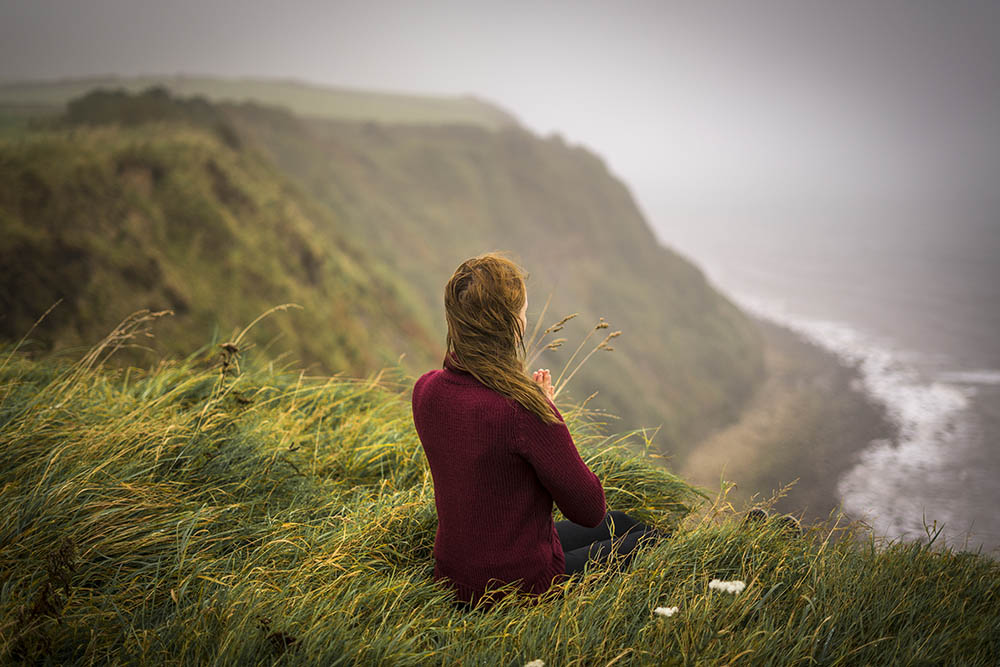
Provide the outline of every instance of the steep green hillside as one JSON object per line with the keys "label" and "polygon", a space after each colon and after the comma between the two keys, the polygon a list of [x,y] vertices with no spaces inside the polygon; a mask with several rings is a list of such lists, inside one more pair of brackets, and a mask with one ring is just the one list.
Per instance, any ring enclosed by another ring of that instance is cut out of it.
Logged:
{"label": "steep green hillside", "polygon": [[743,314],[711,288],[698,268],[658,243],[624,185],[610,174],[600,158],[557,137],[542,139],[516,127],[493,131],[464,126],[412,127],[302,120],[273,110],[244,106],[225,109],[242,136],[267,151],[277,164],[333,210],[354,234],[416,287],[443,336],[442,286],[461,259],[490,249],[507,249],[531,271],[529,315],[535,317],[552,293],[546,324],[574,311],[582,315],[559,334],[570,339],[564,349],[544,354],[538,364],[559,370],[588,328],[602,316],[624,332],[611,355],[600,354],[575,378],[570,389],[579,399],[600,390],[595,403],[622,417],[624,427],[663,426],[658,440],[668,453],[679,455],[708,429],[734,419],[762,370],[759,336]]}
{"label": "steep green hillside", "polygon": [[304,116],[392,123],[432,124],[455,123],[475,125],[493,129],[516,124],[514,117],[496,106],[470,96],[448,97],[379,92],[322,86],[291,80],[178,76],[102,77],[35,82],[8,83],[0,85],[0,116],[26,111],[58,113],[68,101],[95,89],[121,90],[136,93],[152,87],[163,87],[178,96],[201,96],[213,101],[243,102],[248,101],[284,107]]}
{"label": "steep green hillside", "polygon": [[128,313],[143,308],[173,310],[177,316],[161,325],[156,343],[168,351],[186,354],[205,342],[217,326],[222,340],[272,306],[294,302],[304,310],[262,322],[251,340],[274,343],[273,353],[288,351],[307,364],[318,363],[327,371],[363,372],[395,360],[404,352],[430,364],[435,343],[424,317],[406,304],[414,300],[405,285],[386,267],[344,236],[333,216],[250,151],[240,150],[235,136],[217,123],[212,131],[172,122],[133,128],[98,126],[35,131],[0,143],[0,338],[18,340],[50,305],[62,301],[31,336],[52,347],[97,341]]}
{"label": "steep green hillside", "polygon": [[[599,390],[593,404],[623,418],[620,428],[663,427],[656,441],[667,454],[680,455],[708,430],[734,419],[762,372],[760,345],[755,329],[737,309],[712,289],[695,266],[658,244],[626,189],[595,155],[556,138],[542,139],[518,127],[490,130],[470,125],[410,126],[302,119],[285,110],[249,105],[214,105],[202,99],[176,100],[160,89],[138,95],[99,92],[71,103],[58,129],[40,130],[1,143],[5,184],[0,206],[17,242],[8,245],[4,285],[26,284],[12,300],[5,336],[26,331],[26,323],[61,295],[71,304],[49,323],[49,332],[68,327],[82,340],[111,325],[132,306],[163,304],[188,314],[203,328],[216,319],[229,328],[282,301],[306,305],[305,318],[285,331],[298,357],[333,370],[370,370],[377,361],[407,353],[407,368],[415,373],[439,362],[445,336],[441,289],[455,267],[467,257],[495,248],[509,251],[531,271],[529,315],[535,321],[551,293],[545,324],[575,311],[582,314],[558,334],[569,339],[563,349],[547,352],[535,363],[558,371],[600,316],[624,332],[612,354],[598,353],[567,389],[579,400]],[[173,330],[178,351],[195,339]],[[83,266],[97,277],[82,280]]]}
{"label": "steep green hillside", "polygon": [[[610,504],[673,534],[643,550],[623,573],[606,564],[559,585],[537,603],[515,595],[489,611],[456,609],[449,592],[432,581],[435,516],[431,478],[409,415],[409,387],[340,378],[323,381],[272,372],[248,359],[240,376],[221,378],[218,369],[169,362],[148,372],[106,373],[85,364],[35,363],[0,350],[0,597],[0,662],[15,664],[412,665],[522,665],[537,659],[548,665],[995,665],[1000,651],[1000,564],[989,557],[906,543],[883,547],[819,526],[803,537],[784,534],[778,521],[747,528],[723,503],[699,516],[687,514],[700,497],[670,473],[593,434],[584,414],[562,405],[585,460],[603,482]],[[744,581],[746,589],[735,595],[709,588],[715,579]],[[674,607],[676,614],[662,617],[653,610]]]}

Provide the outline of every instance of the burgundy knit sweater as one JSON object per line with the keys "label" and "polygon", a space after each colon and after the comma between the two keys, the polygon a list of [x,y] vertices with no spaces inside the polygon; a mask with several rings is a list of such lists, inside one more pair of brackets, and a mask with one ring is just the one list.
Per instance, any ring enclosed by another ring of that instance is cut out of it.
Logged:
{"label": "burgundy knit sweater", "polygon": [[460,600],[476,603],[489,585],[516,583],[524,592],[541,593],[548,589],[554,577],[564,572],[564,556],[552,518],[553,501],[570,521],[590,527],[598,525],[606,514],[604,487],[582,460],[561,416],[558,424],[545,424],[539,417],[516,402],[493,391],[446,359],[443,369],[426,373],[416,382],[413,393],[413,419],[433,476],[438,525],[434,549],[436,578],[451,586]]}

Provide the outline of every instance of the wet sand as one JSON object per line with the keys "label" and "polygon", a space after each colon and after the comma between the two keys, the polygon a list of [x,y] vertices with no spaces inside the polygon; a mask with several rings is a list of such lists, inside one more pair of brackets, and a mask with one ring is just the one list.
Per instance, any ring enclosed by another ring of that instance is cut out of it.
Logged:
{"label": "wet sand", "polygon": [[763,320],[755,320],[765,342],[766,375],[738,421],[700,441],[686,458],[672,466],[686,479],[715,493],[721,486],[722,478],[738,485],[728,496],[737,508],[767,499],[788,483],[796,482],[775,505],[775,511],[791,513],[808,521],[827,518],[840,504],[836,488],[840,476],[858,463],[858,455],[872,440],[892,437],[895,428],[886,419],[882,407],[874,404],[860,391],[858,370],[844,366],[834,355],[803,340],[793,332]]}

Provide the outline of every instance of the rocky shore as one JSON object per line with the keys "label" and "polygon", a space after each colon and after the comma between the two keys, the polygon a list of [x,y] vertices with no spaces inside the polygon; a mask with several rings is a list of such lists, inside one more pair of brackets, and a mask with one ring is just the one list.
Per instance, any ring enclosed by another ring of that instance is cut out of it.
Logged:
{"label": "rocky shore", "polygon": [[713,492],[721,488],[722,479],[738,484],[728,497],[738,505],[764,502],[785,486],[793,484],[775,504],[775,511],[791,513],[808,521],[826,518],[840,506],[836,482],[858,462],[858,455],[872,440],[891,437],[895,428],[886,418],[882,407],[872,402],[860,389],[858,370],[844,365],[835,355],[802,339],[798,334],[765,320],[755,320],[765,342],[767,374],[738,421],[704,439],[676,468],[682,477]]}

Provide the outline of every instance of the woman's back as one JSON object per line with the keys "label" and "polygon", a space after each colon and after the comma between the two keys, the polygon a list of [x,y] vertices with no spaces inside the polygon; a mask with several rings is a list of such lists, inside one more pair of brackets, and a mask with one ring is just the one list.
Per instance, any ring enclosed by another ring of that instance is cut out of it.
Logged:
{"label": "woman's back", "polygon": [[435,577],[447,580],[461,599],[472,602],[480,597],[491,580],[506,584],[520,580],[523,591],[539,593],[547,589],[555,576],[564,572],[564,556],[551,514],[553,500],[570,520],[589,527],[599,524],[606,514],[604,491],[597,477],[583,463],[564,423],[547,424],[520,404],[487,387],[446,359],[444,369],[428,372],[417,381],[413,394],[414,421],[432,472],[439,523],[435,544]]}

